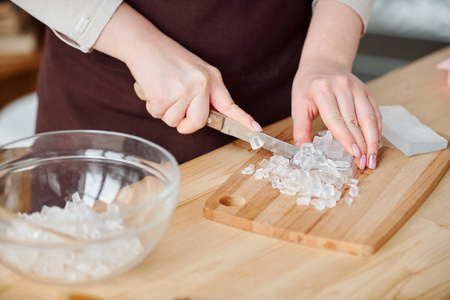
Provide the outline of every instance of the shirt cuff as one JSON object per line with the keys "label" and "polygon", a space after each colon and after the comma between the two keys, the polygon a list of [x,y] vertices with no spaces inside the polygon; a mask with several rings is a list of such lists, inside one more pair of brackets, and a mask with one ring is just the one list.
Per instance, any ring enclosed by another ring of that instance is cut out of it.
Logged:
{"label": "shirt cuff", "polygon": [[[375,0],[332,0],[335,1],[340,2],[345,4],[351,7],[360,17],[363,23],[363,30],[362,35],[366,32],[372,9]],[[313,12],[314,12],[315,6],[315,4],[320,0],[313,0],[312,7]]]}
{"label": "shirt cuff", "polygon": [[93,46],[97,40],[103,30],[119,6],[122,2],[122,0],[107,0],[102,3],[94,13],[90,19],[82,17],[76,27],[77,31],[81,32],[81,35],[74,41],[79,45],[79,49],[84,52],[90,52]]}
{"label": "shirt cuff", "polygon": [[38,0],[11,0],[16,4],[40,21],[48,26],[64,42],[84,52],[89,52],[97,40],[103,30],[123,0]]}

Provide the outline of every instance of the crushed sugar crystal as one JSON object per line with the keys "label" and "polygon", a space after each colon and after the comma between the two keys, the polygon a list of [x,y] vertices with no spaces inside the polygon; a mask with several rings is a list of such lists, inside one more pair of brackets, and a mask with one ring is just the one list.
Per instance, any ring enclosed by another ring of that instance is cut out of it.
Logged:
{"label": "crushed sugar crystal", "polygon": [[335,188],[335,193],[333,197],[331,198],[334,199],[335,201],[339,201],[341,199],[342,193],[340,190],[336,190]]}
{"label": "crushed sugar crystal", "polygon": [[325,207],[332,208],[336,206],[336,200],[328,198],[327,199],[323,199],[323,201],[325,205]]}
{"label": "crushed sugar crystal", "polygon": [[323,187],[322,192],[322,197],[326,198],[330,198],[334,196],[335,192],[334,186],[327,184]]}
{"label": "crushed sugar crystal", "polygon": [[306,206],[310,205],[311,200],[311,196],[307,193],[300,193],[298,197],[297,198],[297,205],[304,205]]}
{"label": "crushed sugar crystal", "polygon": [[346,198],[345,196],[345,201],[347,205],[352,205],[353,203],[353,198],[347,196]]}
{"label": "crushed sugar crystal", "polygon": [[325,202],[322,199],[318,199],[318,201],[316,201],[315,206],[316,209],[319,210],[323,210],[326,206]]}
{"label": "crushed sugar crystal", "polygon": [[281,190],[285,189],[286,187],[286,183],[282,182],[284,181],[280,181],[278,182],[277,183],[277,188]]}
{"label": "crushed sugar crystal", "polygon": [[[144,253],[144,249],[138,237],[124,237],[119,240],[106,241],[100,244],[90,244],[79,248],[75,251],[71,251],[66,248],[56,248],[52,251],[45,249],[33,251],[6,245],[0,245],[0,252],[4,261],[13,265],[19,270],[44,277],[74,282],[102,277],[124,267]],[[86,197],[81,198],[79,194],[75,192],[72,196],[73,201],[68,201],[64,208],[43,206],[40,212],[35,212],[31,214],[17,213],[18,216],[32,222],[45,222],[46,226],[50,228],[77,238],[89,240],[99,239],[120,234],[125,229],[124,222],[119,214],[119,206],[112,203],[106,204],[106,212],[98,213],[92,208],[91,199]],[[8,236],[21,240],[41,242],[64,242],[63,238],[52,233],[43,231],[20,222],[13,222],[6,232]]]}
{"label": "crushed sugar crystal", "polygon": [[332,158],[338,159],[342,157],[344,152],[344,150],[342,146],[337,140],[333,140],[330,146],[329,156]]}
{"label": "crushed sugar crystal", "polygon": [[348,185],[353,186],[351,185],[356,186],[357,186],[359,181],[357,179],[351,178],[349,179],[348,180]]}
{"label": "crushed sugar crystal", "polygon": [[261,161],[257,163],[262,167],[260,168],[266,169],[268,168],[270,163],[267,159],[264,159]]}
{"label": "crushed sugar crystal", "polygon": [[260,135],[262,134],[258,134],[256,135],[250,139],[250,143],[253,150],[255,150],[261,148],[264,144],[264,136]]}
{"label": "crushed sugar crystal", "polygon": [[263,169],[259,169],[255,171],[255,179],[260,180],[264,178],[264,171]]}
{"label": "crushed sugar crystal", "polygon": [[277,182],[281,179],[277,176],[275,175],[270,175],[268,181],[274,183],[272,182]]}
{"label": "crushed sugar crystal", "polygon": [[249,165],[249,166],[241,170],[241,173],[245,175],[250,175],[254,173],[255,171],[255,166],[252,164]]}
{"label": "crushed sugar crystal", "polygon": [[351,197],[355,197],[359,196],[359,188],[356,186],[350,186],[349,194]]}
{"label": "crushed sugar crystal", "polygon": [[318,132],[318,136],[325,136],[327,134],[328,130],[323,130]]}
{"label": "crushed sugar crystal", "polygon": [[[251,165],[241,170],[242,173],[247,175],[255,173],[255,178],[259,180],[266,178],[271,182],[273,188],[278,189],[280,193],[293,196],[298,194],[297,199],[297,205],[314,205],[316,209],[321,210],[325,208],[331,208],[336,206],[336,202],[340,200],[342,195],[341,189],[345,182],[350,188],[349,195],[352,197],[346,197],[345,201],[349,206],[353,201],[353,197],[359,196],[358,180],[353,178],[357,169],[352,155],[345,151],[341,144],[335,139],[328,130],[320,131],[318,136],[314,137],[313,143],[305,143],[301,145],[299,150],[290,160],[285,157],[275,154],[268,160],[264,159],[257,164],[262,168],[255,171],[254,165]],[[252,138],[252,148],[261,147],[263,142],[259,138],[260,134]]]}

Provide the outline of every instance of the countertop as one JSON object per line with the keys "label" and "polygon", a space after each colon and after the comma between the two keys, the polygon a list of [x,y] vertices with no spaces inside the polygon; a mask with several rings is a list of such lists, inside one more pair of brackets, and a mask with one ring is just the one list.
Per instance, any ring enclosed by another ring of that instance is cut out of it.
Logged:
{"label": "countertop", "polygon": [[[205,219],[202,213],[202,205],[214,191],[254,153],[246,142],[236,141],[228,145],[181,165],[181,180],[179,204],[173,215],[168,228],[157,247],[143,262],[130,271],[114,279],[103,283],[82,287],[69,287],[51,286],[32,282],[20,277],[0,265],[0,299],[55,299],[60,292],[69,290],[89,293],[108,299],[298,299],[450,299],[450,193],[450,175],[448,170],[438,185],[412,217],[377,253],[369,257],[359,257],[327,250],[321,250],[240,230]],[[450,56],[450,46],[372,81],[368,85],[380,105],[403,105],[423,122],[446,139],[450,139],[450,86],[446,86],[447,76],[445,71],[436,70],[435,65]],[[288,118],[264,128],[264,132],[275,135],[293,122]],[[313,125],[315,130],[322,129],[323,123],[318,118]]]}

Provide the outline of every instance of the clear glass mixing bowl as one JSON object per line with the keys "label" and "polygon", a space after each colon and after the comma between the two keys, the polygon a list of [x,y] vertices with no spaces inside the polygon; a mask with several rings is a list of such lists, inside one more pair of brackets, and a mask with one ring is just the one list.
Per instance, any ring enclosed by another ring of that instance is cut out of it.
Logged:
{"label": "clear glass mixing bowl", "polygon": [[102,281],[116,276],[130,269],[144,259],[155,246],[162,235],[177,202],[179,179],[178,164],[172,155],[160,146],[140,138],[120,133],[101,131],[80,130],[51,132],[19,140],[0,147],[0,262],[11,270],[29,279],[52,284],[82,284]]}

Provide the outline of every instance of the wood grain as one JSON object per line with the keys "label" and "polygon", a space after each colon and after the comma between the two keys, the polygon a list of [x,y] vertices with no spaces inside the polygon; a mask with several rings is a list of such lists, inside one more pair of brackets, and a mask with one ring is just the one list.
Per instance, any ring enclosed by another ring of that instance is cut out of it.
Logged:
{"label": "wood grain", "polygon": [[[326,208],[322,211],[315,210],[312,206],[296,206],[296,196],[283,195],[272,188],[270,182],[257,180],[252,176],[244,175],[239,171],[250,164],[256,164],[264,158],[268,159],[272,154],[264,150],[260,151],[247,161],[205,202],[203,211],[206,218],[241,229],[311,246],[365,256],[373,254],[395,234],[420,206],[438,183],[449,167],[450,163],[450,148],[436,152],[408,157],[397,150],[383,147],[378,155],[378,166],[376,170],[357,171],[356,179],[359,179],[360,196],[355,198],[354,206],[347,206],[344,201],[339,201],[335,208]],[[402,96],[401,103],[410,108],[421,121],[431,127],[433,123],[446,122],[450,126],[449,111],[445,109],[448,105],[449,95],[445,93],[445,84],[441,77],[430,84],[424,84],[420,65],[416,63],[409,67],[412,76],[408,76],[407,91],[399,94],[396,88],[380,89],[384,94],[380,97],[386,102],[388,97],[397,102],[398,95]],[[434,97],[433,104],[416,112],[415,107],[417,97],[429,98]],[[220,200],[231,195],[244,199],[241,206],[223,205]],[[291,126],[287,126],[278,138],[285,139],[292,136]],[[432,70],[432,78],[441,75],[436,70]],[[387,84],[381,79],[377,79],[374,84]],[[395,82],[404,79],[399,76],[391,78]],[[348,195],[348,188],[345,188],[341,199]],[[448,132],[441,132],[437,131],[448,139]],[[315,127],[315,131],[324,129]],[[442,85],[437,89],[437,83]]]}
{"label": "wood grain", "polygon": [[[256,180],[254,176],[241,174],[240,170],[250,164],[256,164],[263,159],[269,159],[273,154],[265,150],[260,150],[240,167],[204,204],[204,216],[209,219],[238,228],[306,245],[365,256],[374,254],[405,223],[424,201],[448,169],[450,162],[450,149],[409,157],[395,149],[383,147],[378,154],[379,161],[377,169],[358,170],[355,177],[359,180],[360,196],[356,197],[353,206],[348,206],[343,199],[348,195],[349,188],[344,184],[342,197],[336,207],[320,211],[311,206],[296,206],[296,196],[285,195],[272,188],[271,183],[266,180]],[[238,205],[224,203],[220,200],[230,196],[241,199]],[[292,135],[291,126],[283,131],[281,136]]]}
{"label": "wood grain", "polygon": [[[129,272],[107,282],[79,287],[51,286],[27,281],[0,265],[0,300],[28,299],[39,300],[55,299],[62,291],[78,291],[99,296],[105,299],[135,300],[166,299],[216,300],[223,299],[249,300],[298,299],[322,300],[326,299],[385,300],[392,299],[439,300],[450,299],[450,200],[450,172],[446,172],[443,178],[417,211],[379,251],[367,258],[314,248],[233,228],[204,218],[202,212],[204,202],[237,170],[254,155],[248,143],[237,141],[179,166],[181,179],[179,204],[161,241],[148,257],[140,264]],[[446,138],[450,137],[450,87],[446,86],[446,72],[435,70],[434,65],[450,56],[450,47],[407,66],[368,84],[380,105],[402,104],[437,132]],[[286,119],[264,128],[265,132],[275,136],[292,123],[291,119]],[[314,123],[314,129],[323,126],[318,118]]]}

